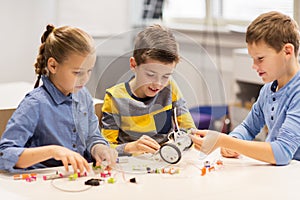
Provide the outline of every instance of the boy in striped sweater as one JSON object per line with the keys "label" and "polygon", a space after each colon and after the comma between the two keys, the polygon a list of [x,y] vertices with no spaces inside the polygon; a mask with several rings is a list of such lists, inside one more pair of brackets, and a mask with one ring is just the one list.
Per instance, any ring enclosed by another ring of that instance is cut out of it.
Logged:
{"label": "boy in striped sweater", "polygon": [[179,62],[178,45],[171,31],[159,25],[154,25],[146,28],[136,36],[133,57],[130,58],[130,67],[135,76],[127,82],[118,84],[106,90],[106,94],[104,100],[104,104],[102,108],[103,115],[102,122],[102,133],[111,144],[115,147],[119,154],[155,153],[160,148],[160,144],[168,141],[168,134],[173,130],[172,121],[173,111],[176,107],[177,119],[179,127],[186,129],[195,128],[195,125],[180,91],[175,82],[170,78],[173,72],[177,63]]}

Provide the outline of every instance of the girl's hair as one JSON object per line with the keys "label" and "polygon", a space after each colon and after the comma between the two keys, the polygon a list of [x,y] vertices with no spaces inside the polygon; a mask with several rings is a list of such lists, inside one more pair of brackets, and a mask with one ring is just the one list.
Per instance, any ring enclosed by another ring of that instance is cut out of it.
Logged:
{"label": "girl's hair", "polygon": [[299,44],[299,31],[297,23],[292,19],[288,16],[276,11],[272,11],[260,15],[248,26],[246,34],[246,42],[250,44],[254,43],[265,42],[269,46],[273,48],[278,52],[282,49],[285,44],[289,43],[293,44],[295,56],[299,55],[298,54]]}
{"label": "girl's hair", "polygon": [[46,30],[43,34],[41,38],[41,44],[39,49],[39,53],[36,59],[36,63],[34,64],[35,72],[38,76],[37,80],[35,84],[34,88],[38,87],[41,75],[48,75],[47,62],[50,57],[54,58],[58,63],[62,63],[66,60],[68,56],[74,53],[85,56],[95,51],[92,38],[88,34],[82,30],[78,28],[67,26],[56,28],[52,25],[47,25]]}
{"label": "girl's hair", "polygon": [[165,63],[171,63],[175,62],[178,63],[179,61],[178,49],[178,45],[172,33],[169,29],[164,28],[159,25],[154,25],[146,28],[143,31],[139,32],[135,40],[133,56],[138,66],[139,65],[145,63],[147,59],[153,59]]}

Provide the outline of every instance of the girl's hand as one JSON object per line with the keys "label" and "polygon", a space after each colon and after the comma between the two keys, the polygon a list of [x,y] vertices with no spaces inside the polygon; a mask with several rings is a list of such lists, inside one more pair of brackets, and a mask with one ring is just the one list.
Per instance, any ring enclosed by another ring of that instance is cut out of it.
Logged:
{"label": "girl's hand", "polygon": [[91,153],[93,157],[96,161],[96,166],[100,166],[100,164],[104,161],[108,162],[107,163],[107,166],[111,167],[115,166],[117,160],[118,154],[116,150],[106,145],[102,144],[95,144],[92,148]]}
{"label": "girl's hand", "polygon": [[80,155],[80,154],[69,149],[61,146],[54,145],[51,149],[51,153],[54,159],[59,160],[61,160],[64,166],[66,171],[69,171],[69,164],[71,165],[74,171],[74,173],[77,173],[79,169],[80,173],[83,173],[85,170],[90,171],[90,167],[89,167],[88,163],[85,158]]}

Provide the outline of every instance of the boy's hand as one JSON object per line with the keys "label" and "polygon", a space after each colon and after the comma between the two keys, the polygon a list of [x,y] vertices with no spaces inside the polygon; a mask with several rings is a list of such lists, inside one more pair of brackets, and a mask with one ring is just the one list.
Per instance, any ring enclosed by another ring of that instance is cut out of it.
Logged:
{"label": "boy's hand", "polygon": [[191,131],[192,135],[190,135],[190,136],[194,144],[195,149],[196,149],[206,154],[208,154],[215,150],[218,146],[216,145],[221,133],[217,132],[218,131],[204,130],[193,130]]}
{"label": "boy's hand", "polygon": [[91,154],[96,161],[96,166],[100,166],[100,164],[104,161],[106,161],[108,166],[112,167],[115,166],[117,160],[118,154],[116,150],[107,146],[103,144],[96,144],[92,147],[91,152]]}
{"label": "boy's hand", "polygon": [[125,147],[124,151],[128,153],[150,153],[154,154],[155,153],[159,150],[160,146],[154,139],[146,135],[144,135],[137,140],[133,142],[128,143]]}
{"label": "boy's hand", "polygon": [[237,158],[240,154],[230,149],[225,148],[221,148],[221,150],[220,151],[222,156],[228,158]]}
{"label": "boy's hand", "polygon": [[53,158],[57,160],[61,160],[64,166],[66,171],[69,171],[69,164],[71,165],[74,171],[74,173],[77,173],[79,169],[80,173],[83,173],[85,170],[90,171],[90,167],[89,167],[88,163],[85,158],[80,155],[80,154],[69,149],[61,146],[53,145],[53,147],[51,147],[51,154]]}

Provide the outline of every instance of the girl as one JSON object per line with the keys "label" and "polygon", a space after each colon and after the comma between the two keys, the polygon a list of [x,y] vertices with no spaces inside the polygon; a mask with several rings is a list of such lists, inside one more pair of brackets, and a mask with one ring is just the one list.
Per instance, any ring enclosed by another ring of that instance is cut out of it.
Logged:
{"label": "girl", "polygon": [[[8,123],[0,142],[0,169],[9,171],[13,171],[20,168],[27,169],[58,166],[63,164],[68,172],[68,164],[72,165],[74,172],[88,170],[90,170],[88,163],[93,156],[98,166],[105,159],[110,165],[115,163],[117,155],[116,151],[108,147],[108,143],[102,136],[99,131],[98,124],[98,119],[94,112],[93,101],[91,96],[88,91],[84,86],[88,81],[96,59],[95,50],[90,36],[81,30],[77,28],[67,26],[56,28],[49,24],[41,39],[41,44],[35,66],[35,70],[38,76],[37,81],[35,85],[36,89],[27,94],[14,113]],[[40,79],[42,79],[43,85],[38,88]]]}

